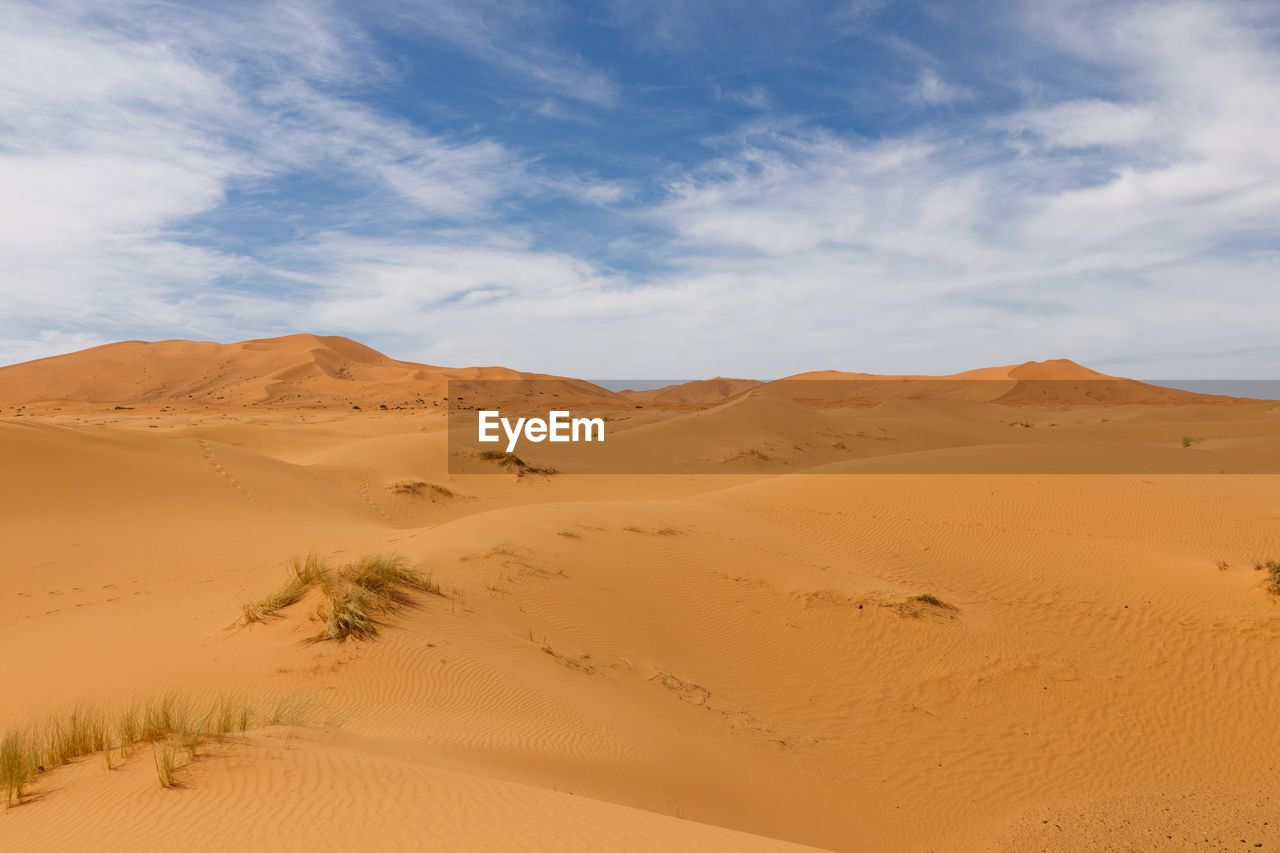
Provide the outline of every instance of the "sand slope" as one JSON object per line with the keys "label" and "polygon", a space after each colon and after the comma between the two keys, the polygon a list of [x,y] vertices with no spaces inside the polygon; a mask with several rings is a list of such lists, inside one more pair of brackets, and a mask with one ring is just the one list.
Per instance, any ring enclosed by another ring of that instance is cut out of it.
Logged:
{"label": "sand slope", "polygon": [[[1280,843],[1271,782],[1280,742],[1269,686],[1280,677],[1280,600],[1266,591],[1252,561],[1280,557],[1280,414],[1268,406],[1144,405],[1025,408],[1011,427],[1008,408],[988,401],[900,399],[853,409],[804,406],[766,386],[708,410],[643,413],[617,439],[728,458],[769,441],[831,473],[769,476],[738,457],[726,476],[449,475],[444,413],[276,409],[67,412],[0,418],[1,646],[0,729],[85,700],[107,705],[175,690],[198,698],[232,692],[266,708],[282,697],[304,697],[312,710],[301,727],[257,725],[180,768],[181,789],[161,790],[146,747],[109,772],[97,755],[37,777],[30,800],[0,816],[0,849],[505,849],[908,850],[1270,849]],[[281,586],[289,558],[311,552],[338,563],[365,553],[396,551],[429,568],[445,590],[391,616],[376,640],[311,645],[313,596],[266,625],[236,626],[240,606]],[[1105,457],[1142,457],[1141,475],[948,474],[939,453],[995,464],[1051,445]],[[140,388],[138,379],[109,374],[115,388]],[[1211,473],[1173,475],[1192,461]],[[237,388],[255,385],[244,364]]]}
{"label": "sand slope", "polygon": [[12,406],[43,402],[202,405],[224,408],[248,405],[283,407],[419,408],[443,403],[448,380],[538,380],[543,390],[570,393],[575,399],[612,400],[616,396],[587,382],[499,368],[443,368],[395,360],[345,337],[300,334],[228,344],[174,340],[158,342],[129,341],[0,368],[0,405]]}
{"label": "sand slope", "polygon": [[629,399],[640,402],[675,404],[683,403],[700,404],[720,403],[764,384],[758,380],[735,378],[714,377],[708,380],[698,380],[660,388],[641,391],[621,391],[621,395]]}

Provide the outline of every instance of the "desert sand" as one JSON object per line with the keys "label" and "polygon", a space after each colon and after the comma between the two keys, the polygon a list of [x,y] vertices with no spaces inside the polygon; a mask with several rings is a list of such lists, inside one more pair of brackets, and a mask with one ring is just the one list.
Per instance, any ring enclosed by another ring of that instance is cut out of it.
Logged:
{"label": "desert sand", "polygon": [[[231,695],[256,709],[249,726],[178,761],[175,787],[161,787],[151,745],[45,768],[0,818],[0,849],[823,850],[856,851],[1280,849],[1276,685],[1280,683],[1280,602],[1253,564],[1280,557],[1280,403],[1203,397],[1110,378],[1062,360],[923,378],[824,373],[767,382],[720,379],[636,397],[575,380],[494,368],[451,369],[397,361],[345,338],[297,336],[232,344],[129,342],[0,369],[0,573],[0,731],[83,708],[113,709],[173,692],[200,704]],[[447,380],[493,378],[553,382],[567,402],[616,415],[615,445],[624,459],[668,448],[673,464],[661,474],[449,474]],[[293,559],[311,553],[335,566],[371,554],[397,554],[422,567],[441,588],[385,615],[375,638],[310,643],[320,602],[316,591],[262,623],[242,624],[242,607],[282,587]],[[306,711],[273,725],[269,711],[287,699]],[[1111,397],[1072,392],[1104,379]],[[831,389],[859,379],[857,400]]]}

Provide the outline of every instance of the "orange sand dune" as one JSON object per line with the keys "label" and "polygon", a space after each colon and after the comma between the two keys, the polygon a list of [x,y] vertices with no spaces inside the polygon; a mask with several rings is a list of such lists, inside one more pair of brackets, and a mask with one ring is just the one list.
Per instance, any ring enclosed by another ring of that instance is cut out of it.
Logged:
{"label": "orange sand dune", "polygon": [[0,368],[0,406],[63,401],[83,403],[201,405],[224,408],[248,405],[291,407],[419,408],[443,404],[448,380],[539,380],[542,391],[558,391],[578,399],[608,401],[620,398],[587,382],[497,368],[444,368],[395,360],[345,337],[298,334],[289,336],[227,344],[175,340],[159,342],[130,341]]}
{"label": "orange sand dune", "polygon": [[[1254,563],[1280,557],[1280,408],[1273,405],[1030,405],[1016,411],[987,399],[888,399],[872,406],[804,406],[771,382],[712,408],[626,408],[610,423],[619,455],[668,464],[661,475],[449,474],[447,416],[439,409],[352,411],[344,382],[380,399],[414,370],[348,341],[305,337],[240,344],[126,344],[0,370],[10,409],[0,419],[0,648],[0,733],[75,707],[112,709],[172,691],[202,703],[219,694],[241,697],[255,709],[245,728],[179,756],[176,788],[161,788],[151,745],[95,751],[35,775],[26,796],[0,816],[0,849],[746,850],[939,851],[1274,849],[1280,842],[1273,777],[1280,736],[1269,686],[1280,677],[1280,601]],[[429,570],[444,594],[418,593],[365,640],[313,642],[326,602],[318,587],[261,624],[243,624],[241,607],[281,588],[291,559],[310,552],[336,566],[370,553],[397,553]],[[1076,381],[1070,369],[1052,365],[947,383]],[[1100,465],[1098,475],[1052,475],[1053,459]],[[307,709],[295,719],[271,719],[282,698]],[[730,477],[669,463],[672,458],[709,461]],[[93,407],[31,407],[33,400],[98,401]],[[781,460],[810,473],[772,474],[762,457]]]}
{"label": "orange sand dune", "polygon": [[717,377],[707,380],[698,380],[660,388],[641,391],[624,391],[619,394],[636,402],[662,403],[695,403],[702,404],[722,402],[764,384],[758,380]]}
{"label": "orange sand dune", "polygon": [[871,405],[891,399],[934,399],[979,401],[1018,406],[1147,405],[1187,405],[1195,403],[1236,404],[1237,398],[1201,394],[1162,387],[1097,372],[1066,359],[978,369],[942,376],[904,375],[893,376],[823,371],[799,374],[775,381],[765,386],[809,404]]}
{"label": "orange sand dune", "polygon": [[802,373],[765,383],[754,380],[714,378],[645,391],[624,391],[621,395],[637,401],[655,404],[669,403],[714,404],[727,401],[762,386],[809,404],[871,405],[892,399],[947,399],[992,402],[1010,405],[1088,405],[1234,403],[1236,398],[1201,394],[1161,387],[1100,373],[1065,358],[1045,361],[976,369],[945,375],[885,375],[829,370]]}

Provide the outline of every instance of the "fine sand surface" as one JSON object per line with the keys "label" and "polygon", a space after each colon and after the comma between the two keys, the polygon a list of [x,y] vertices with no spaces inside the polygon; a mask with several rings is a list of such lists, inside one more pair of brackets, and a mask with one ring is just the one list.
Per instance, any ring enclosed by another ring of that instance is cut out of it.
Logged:
{"label": "fine sand surface", "polygon": [[[236,344],[119,344],[0,370],[0,731],[80,707],[110,709],[173,692],[202,705],[223,694],[263,710],[247,728],[180,760],[175,788],[161,788],[149,745],[107,763],[97,754],[37,774],[24,800],[0,816],[0,850],[247,849],[1023,851],[1027,850],[1280,850],[1280,603],[1253,562],[1280,558],[1280,404],[1196,398],[1133,383],[1111,404],[1043,396],[1034,383],[1097,379],[1067,361],[956,374],[925,396],[883,376],[877,401],[823,399],[832,376],[817,376],[813,399],[733,379],[637,403],[577,380],[541,376],[569,400],[618,413],[618,452],[726,461],[723,475],[679,468],[649,475],[449,474],[446,381],[533,376],[496,368],[454,370],[394,361],[347,339],[301,336]],[[442,588],[387,616],[376,639],[313,643],[317,591],[263,624],[239,625],[241,607],[282,587],[291,559],[311,553],[337,566],[370,553],[398,553],[429,571]],[[284,699],[306,710],[285,724],[265,718]],[[779,475],[752,461],[771,454],[791,464]]]}

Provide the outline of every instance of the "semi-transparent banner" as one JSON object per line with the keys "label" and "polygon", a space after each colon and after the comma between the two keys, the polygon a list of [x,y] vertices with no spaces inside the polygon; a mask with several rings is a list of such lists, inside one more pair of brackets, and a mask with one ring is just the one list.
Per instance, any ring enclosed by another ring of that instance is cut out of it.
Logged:
{"label": "semi-transparent banner", "polygon": [[1094,380],[813,378],[735,387],[725,380],[661,386],[653,381],[596,383],[568,379],[450,380],[447,393],[449,471],[456,474],[502,474],[530,477],[585,474],[652,474],[675,475],[807,473],[1050,474],[1280,474],[1280,383],[1260,380],[1165,380],[1158,384],[1119,379]]}

